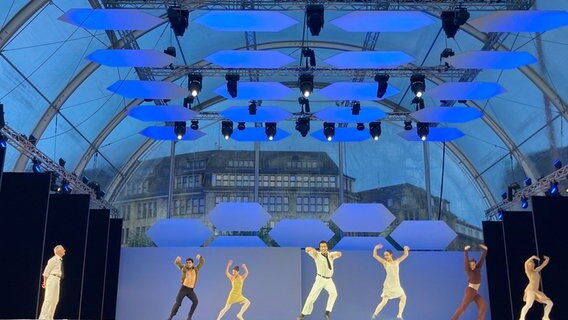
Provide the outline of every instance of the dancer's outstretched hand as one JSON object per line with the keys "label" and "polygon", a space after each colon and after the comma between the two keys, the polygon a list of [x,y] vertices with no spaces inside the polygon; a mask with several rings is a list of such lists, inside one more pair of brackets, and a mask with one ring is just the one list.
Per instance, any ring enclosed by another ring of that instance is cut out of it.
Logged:
{"label": "dancer's outstretched hand", "polygon": [[464,247],[464,251],[468,251],[472,248],[470,247],[472,246],[468,245]]}
{"label": "dancer's outstretched hand", "polygon": [[375,250],[379,250],[379,249],[383,248],[383,245],[379,243],[380,244],[377,244],[374,248]]}
{"label": "dancer's outstretched hand", "polygon": [[482,244],[478,245],[480,246],[480,248],[486,251],[488,250],[488,247],[486,245]]}

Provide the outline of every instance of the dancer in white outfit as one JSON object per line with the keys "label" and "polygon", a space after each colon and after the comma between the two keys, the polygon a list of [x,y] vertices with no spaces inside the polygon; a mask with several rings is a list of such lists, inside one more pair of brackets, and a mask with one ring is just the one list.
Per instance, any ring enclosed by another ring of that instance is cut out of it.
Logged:
{"label": "dancer in white outfit", "polygon": [[380,303],[377,306],[373,314],[372,319],[376,318],[388,301],[388,300],[398,298],[400,299],[399,305],[399,309],[397,317],[398,319],[402,319],[403,312],[406,304],[406,295],[400,283],[399,274],[399,264],[407,258],[409,254],[409,247],[405,245],[403,255],[395,260],[392,257],[392,251],[388,250],[385,250],[384,255],[384,259],[376,252],[383,247],[382,244],[377,244],[373,251],[373,257],[382,264],[386,272],[386,277],[383,286],[383,291],[381,295],[382,299]]}
{"label": "dancer in white outfit", "polygon": [[54,249],[54,256],[48,260],[48,262],[43,273],[43,277],[42,286],[45,290],[45,295],[40,314],[39,319],[44,320],[50,320],[54,319],[54,314],[59,300],[60,288],[60,281],[63,277],[63,257],[65,254],[65,248],[61,245],[57,245]]}

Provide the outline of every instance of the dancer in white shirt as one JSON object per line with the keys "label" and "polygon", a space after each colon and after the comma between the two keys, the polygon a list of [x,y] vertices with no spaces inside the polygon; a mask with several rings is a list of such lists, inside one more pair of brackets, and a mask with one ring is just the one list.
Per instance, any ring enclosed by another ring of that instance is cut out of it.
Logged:
{"label": "dancer in white shirt", "polygon": [[382,244],[377,244],[374,248],[373,253],[373,257],[382,264],[386,272],[386,277],[383,286],[383,291],[381,295],[382,299],[380,303],[377,306],[373,314],[372,319],[376,318],[389,300],[391,299],[400,298],[399,309],[397,317],[398,319],[402,319],[403,312],[405,307],[407,298],[403,289],[401,286],[399,276],[399,264],[407,258],[409,254],[409,247],[405,245],[403,255],[397,259],[393,259],[391,250],[385,250],[383,259],[377,252],[383,247]]}
{"label": "dancer in white shirt", "polygon": [[54,314],[59,301],[60,289],[60,282],[63,277],[63,257],[66,253],[65,248],[61,245],[57,245],[54,249],[54,256],[49,259],[43,273],[43,277],[42,286],[45,290],[45,295],[40,314],[39,319],[44,320],[50,320],[54,319]]}

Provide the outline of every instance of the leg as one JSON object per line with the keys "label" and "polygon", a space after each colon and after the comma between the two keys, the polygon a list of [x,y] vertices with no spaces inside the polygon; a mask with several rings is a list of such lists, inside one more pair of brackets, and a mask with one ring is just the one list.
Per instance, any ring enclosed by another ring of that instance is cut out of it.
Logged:
{"label": "leg", "polygon": [[381,301],[377,306],[373,314],[372,318],[374,319],[381,311],[384,307],[388,301],[389,299],[387,297],[383,297]]}
{"label": "leg", "polygon": [[485,316],[487,309],[487,305],[482,296],[478,294],[477,294],[474,299],[475,302],[478,308],[478,311],[477,320],[485,320]]}
{"label": "leg", "polygon": [[171,311],[169,319],[171,319],[176,315],[178,310],[182,303],[182,301],[186,294],[184,288],[186,288],[186,287],[182,285],[177,294],[176,299]]}
{"label": "leg", "polygon": [[399,309],[397,317],[398,318],[402,319],[403,317],[403,311],[404,311],[407,299],[406,295],[402,295],[400,298],[399,305]]}
{"label": "leg", "polygon": [[324,288],[328,293],[328,299],[326,307],[326,311],[330,312],[331,313],[333,309],[333,307],[338,295],[337,292],[336,287],[333,281],[330,279],[331,280],[327,280],[327,282]]}
{"label": "leg", "polygon": [[542,319],[545,320],[549,320],[549,315],[553,306],[553,304],[552,300],[549,299],[542,302],[545,304],[544,310],[544,314]]}
{"label": "leg", "polygon": [[225,306],[220,312],[217,318],[217,320],[220,320],[229,309],[231,305],[230,304],[226,304]]}
{"label": "leg", "polygon": [[249,308],[250,304],[251,304],[249,300],[245,298],[246,299],[242,302],[242,306],[240,310],[237,315],[236,314],[237,319],[241,320],[245,319],[243,317],[244,312]]}
{"label": "leg", "polygon": [[318,278],[316,278],[314,285],[313,285],[302,310],[302,315],[310,315],[313,309],[313,305],[315,301],[319,295],[324,286],[324,282]]}
{"label": "leg", "polygon": [[40,314],[39,319],[47,319],[45,320],[53,319],[56,305],[57,305],[59,298],[59,280],[52,276],[49,276],[46,281],[45,295]]}
{"label": "leg", "polygon": [[191,300],[192,304],[188,315],[188,320],[191,320],[194,313],[198,304],[198,300],[197,296],[194,291],[194,289],[190,288],[189,293],[188,291],[187,297]]}
{"label": "leg", "polygon": [[530,291],[526,293],[525,304],[522,309],[521,312],[520,316],[520,320],[525,320],[525,317],[528,312],[528,311],[532,306],[535,300],[535,293]]}
{"label": "leg", "polygon": [[470,287],[466,287],[465,293],[462,302],[455,312],[451,319],[452,320],[457,320],[461,316],[468,306],[473,300],[476,295],[477,295],[477,291]]}

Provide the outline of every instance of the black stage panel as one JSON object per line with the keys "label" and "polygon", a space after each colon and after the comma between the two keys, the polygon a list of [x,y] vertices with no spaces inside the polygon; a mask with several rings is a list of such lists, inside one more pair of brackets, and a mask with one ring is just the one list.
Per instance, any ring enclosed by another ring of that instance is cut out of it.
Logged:
{"label": "black stage panel", "polygon": [[83,280],[83,285],[80,314],[82,319],[101,319],[102,315],[102,309],[107,249],[107,243],[109,227],[109,217],[110,211],[106,209],[90,210],[89,216],[88,227],[87,248],[85,258],[85,266]]}
{"label": "black stage panel", "polygon": [[49,208],[44,251],[43,264],[46,264],[48,259],[53,256],[53,249],[56,245],[60,244],[64,246],[66,250],[66,254],[64,258],[64,278],[61,282],[61,290],[59,303],[55,314],[55,318],[62,319],[78,319],[80,307],[83,279],[87,234],[87,229],[90,199],[89,195],[68,195],[52,194],[49,201]]}
{"label": "black stage panel", "polygon": [[3,288],[0,292],[0,319],[29,318],[35,318],[39,299],[41,282],[44,231],[46,226],[46,218],[48,207],[50,180],[50,174],[18,173],[4,173],[2,180],[2,190],[0,194],[0,251],[4,256],[0,265],[0,272],[3,276],[2,284]]}
{"label": "black stage panel", "polygon": [[119,265],[120,261],[121,240],[122,226],[122,219],[110,219],[106,266],[105,283],[103,306],[103,319],[115,319],[118,288]]}

